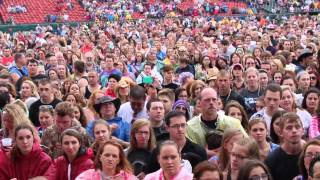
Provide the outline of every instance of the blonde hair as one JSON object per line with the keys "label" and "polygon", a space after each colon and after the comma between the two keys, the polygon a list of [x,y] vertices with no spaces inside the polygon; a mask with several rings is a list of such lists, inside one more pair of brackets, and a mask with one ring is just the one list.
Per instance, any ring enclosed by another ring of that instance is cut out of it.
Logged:
{"label": "blonde hair", "polygon": [[26,83],[30,86],[31,92],[31,96],[34,97],[39,97],[38,90],[37,91],[37,86],[30,80],[26,80],[22,82],[23,83],[21,84]]}
{"label": "blonde hair", "polygon": [[[10,131],[12,131],[19,125],[23,124],[27,124],[31,126],[31,127],[35,127],[33,125],[27,116],[27,113],[23,110],[21,106],[15,103],[14,103],[6,105],[3,109],[3,112],[7,112],[9,116],[12,120],[13,122],[13,126],[14,126],[12,130]],[[4,130],[5,136],[8,136],[9,130],[5,125],[4,121],[2,121],[2,127]]]}
{"label": "blonde hair", "polygon": [[284,92],[285,91],[289,91],[292,97],[293,102],[292,105],[292,109],[295,113],[296,112],[296,108],[298,107],[296,103],[295,95],[294,94],[290,87],[286,85],[282,85],[281,87],[282,91],[282,97]]}
{"label": "blonde hair", "polygon": [[97,113],[94,108],[93,106],[94,106],[97,94],[100,93],[104,94],[105,93],[101,90],[97,90],[93,92],[92,92],[91,96],[89,98],[87,106],[88,108],[89,109],[93,112]]}
{"label": "blonde hair", "polygon": [[283,72],[284,70],[284,66],[280,59],[272,59],[272,61],[275,65],[276,63],[277,69],[278,71]]}

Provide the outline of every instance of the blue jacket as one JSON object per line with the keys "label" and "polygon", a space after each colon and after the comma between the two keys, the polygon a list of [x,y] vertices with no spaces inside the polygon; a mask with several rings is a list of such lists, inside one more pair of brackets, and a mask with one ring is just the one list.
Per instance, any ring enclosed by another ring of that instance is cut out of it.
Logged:
{"label": "blue jacket", "polygon": [[[127,142],[131,141],[130,140],[130,135],[131,125],[127,122],[121,119],[123,118],[120,117],[115,117],[115,118],[108,120],[107,119],[107,123],[111,125],[112,124],[117,124],[118,128],[112,133],[112,136],[118,137],[117,138]],[[87,126],[86,131],[87,129],[88,134],[90,134],[92,138],[94,138],[93,131],[93,127],[94,121],[91,121]]]}

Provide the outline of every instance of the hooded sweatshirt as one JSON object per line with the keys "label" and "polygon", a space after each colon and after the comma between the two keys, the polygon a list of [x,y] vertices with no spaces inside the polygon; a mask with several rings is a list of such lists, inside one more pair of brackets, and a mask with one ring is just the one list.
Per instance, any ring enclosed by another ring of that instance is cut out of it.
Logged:
{"label": "hooded sweatshirt", "polygon": [[76,157],[72,162],[69,162],[68,158],[64,155],[58,157],[50,167],[45,174],[45,177],[49,180],[74,180],[78,175],[87,170],[90,169],[94,168],[94,162],[91,160],[93,156],[93,152],[91,149],[87,149],[85,153]]}
{"label": "hooded sweatshirt", "polygon": [[39,176],[43,176],[49,167],[52,163],[52,161],[50,157],[43,151],[38,143],[34,143],[33,147],[31,151],[31,152],[26,155],[19,154],[16,161],[14,163],[11,157],[11,155],[7,156],[2,153],[1,152],[0,159],[0,179],[2,180],[15,178],[19,180],[27,180],[31,178]]}

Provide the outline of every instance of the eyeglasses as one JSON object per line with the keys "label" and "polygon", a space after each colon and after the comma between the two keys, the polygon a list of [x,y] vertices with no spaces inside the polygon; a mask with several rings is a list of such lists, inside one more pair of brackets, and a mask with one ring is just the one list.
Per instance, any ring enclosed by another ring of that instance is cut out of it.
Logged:
{"label": "eyeglasses", "polygon": [[177,110],[186,110],[186,107],[182,106],[178,106],[174,109]]}
{"label": "eyeglasses", "polygon": [[52,105],[41,105],[39,108],[39,110],[53,110],[54,109]]}
{"label": "eyeglasses", "polygon": [[182,129],[186,128],[186,123],[183,123],[179,124],[175,124],[169,127],[177,129],[182,128]]}
{"label": "eyeglasses", "polygon": [[260,176],[256,175],[248,178],[250,179],[248,180],[268,180],[268,175],[267,174],[263,174]]}
{"label": "eyeglasses", "polygon": [[318,79],[314,76],[311,76],[310,78],[311,80],[315,80]]}
{"label": "eyeglasses", "polygon": [[307,158],[311,158],[311,159],[315,157],[320,155],[319,151],[318,153],[313,153],[309,152],[311,153],[307,153],[303,156]]}
{"label": "eyeglasses", "polygon": [[139,135],[148,135],[149,133],[149,131],[137,131],[136,134]]}
{"label": "eyeglasses", "polygon": [[239,154],[235,153],[231,153],[230,155],[238,159],[242,159],[241,160],[248,158],[247,156],[243,156]]}

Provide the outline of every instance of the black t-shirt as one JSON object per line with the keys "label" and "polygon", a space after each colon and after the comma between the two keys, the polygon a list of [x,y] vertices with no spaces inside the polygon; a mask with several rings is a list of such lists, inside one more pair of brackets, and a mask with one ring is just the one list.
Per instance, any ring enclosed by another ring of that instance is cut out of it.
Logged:
{"label": "black t-shirt", "polygon": [[32,81],[37,85],[38,85],[38,82],[43,79],[47,79],[48,77],[47,76],[42,74],[38,74],[38,75],[31,77]]}
{"label": "black t-shirt", "polygon": [[213,130],[215,130],[217,126],[217,122],[218,120],[217,119],[213,120],[204,120],[201,116],[201,122],[202,122],[209,128]]}
{"label": "black t-shirt", "polygon": [[232,100],[236,101],[246,109],[246,105],[245,104],[244,98],[238,94],[238,93],[233,90],[230,93],[230,95],[224,96],[220,96],[220,97],[222,101],[224,106],[230,101]]}
{"label": "black t-shirt", "polygon": [[266,158],[265,163],[268,167],[273,178],[273,179],[278,180],[291,180],[299,174],[298,160],[299,160],[300,153],[299,153],[295,155],[290,155],[285,152],[281,147],[278,147]]}
{"label": "black t-shirt", "polygon": [[175,90],[180,86],[174,83],[168,83],[170,84],[162,85],[163,88],[167,88],[171,89],[175,91]]}
{"label": "black t-shirt", "polygon": [[42,103],[40,99],[31,104],[30,108],[29,109],[29,117],[32,122],[34,125],[34,126],[38,127],[40,126],[39,117],[38,118],[39,114],[39,107],[42,105],[50,105],[54,107],[52,108],[55,108],[57,104],[61,102],[61,101],[62,100],[54,99],[51,103],[47,104]]}

